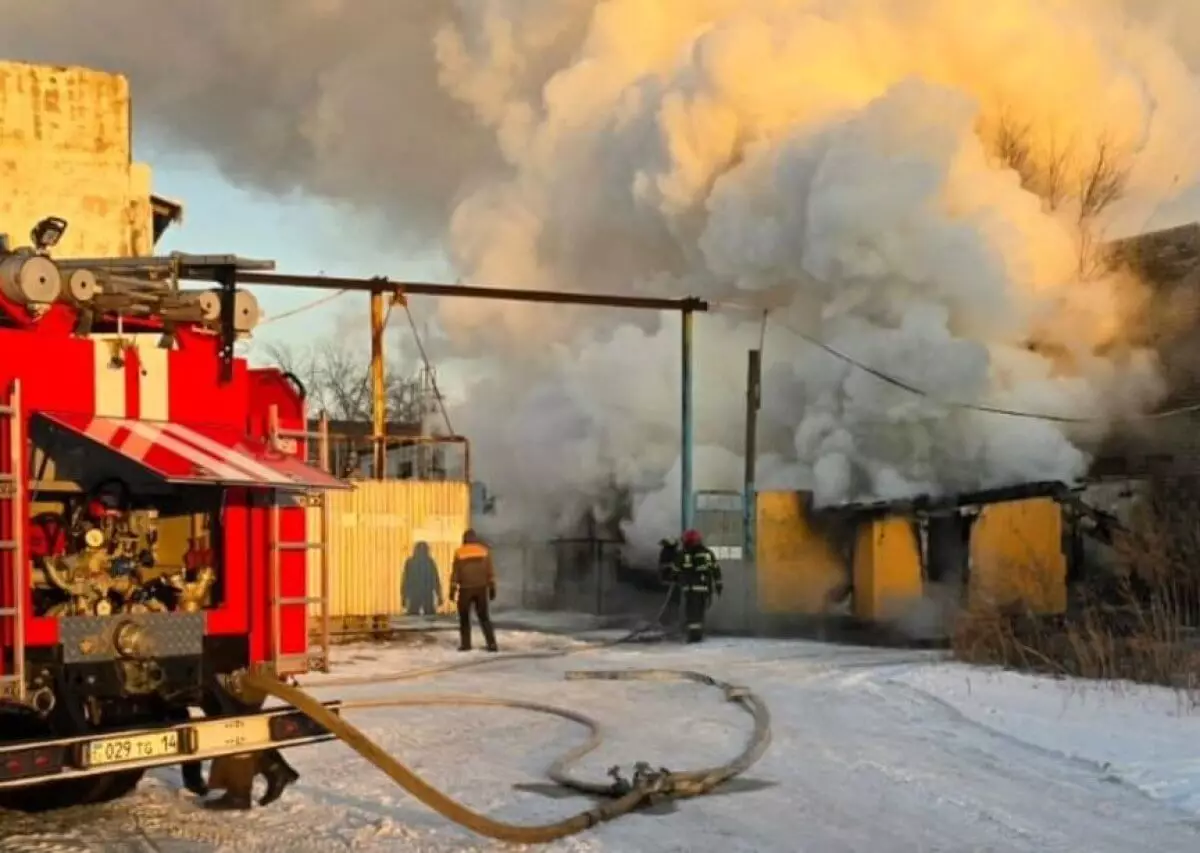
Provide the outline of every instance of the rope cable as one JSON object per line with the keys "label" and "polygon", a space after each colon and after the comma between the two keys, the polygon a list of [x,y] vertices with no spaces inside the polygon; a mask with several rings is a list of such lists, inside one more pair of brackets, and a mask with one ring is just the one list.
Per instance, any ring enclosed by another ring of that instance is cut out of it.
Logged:
{"label": "rope cable", "polygon": [[331,294],[327,294],[298,307],[264,319],[258,324],[260,327],[267,324],[296,316],[309,310],[331,302],[350,292],[346,290],[341,290]]}
{"label": "rope cable", "polygon": [[438,386],[437,379],[428,356],[412,313],[406,300],[404,306],[408,321],[421,358],[426,371],[431,380],[435,398],[447,430],[450,436],[456,435],[445,405],[443,396]]}

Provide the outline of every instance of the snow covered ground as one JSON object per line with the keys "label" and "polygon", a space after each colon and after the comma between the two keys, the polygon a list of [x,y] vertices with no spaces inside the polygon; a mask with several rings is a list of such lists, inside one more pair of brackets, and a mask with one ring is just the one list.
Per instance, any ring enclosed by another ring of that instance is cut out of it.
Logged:
{"label": "snow covered ground", "polygon": [[[944,664],[935,653],[825,646],[804,642],[713,639],[698,647],[631,645],[540,661],[510,661],[405,684],[330,689],[317,695],[349,699],[427,692],[466,692],[529,699],[579,710],[600,719],[608,729],[607,742],[577,770],[601,781],[608,766],[645,760],[677,769],[720,763],[740,750],[750,719],[711,688],[680,684],[562,681],[564,670],[591,668],[693,668],[752,687],[769,702],[775,738],[765,758],[725,793],[625,818],[546,848],[553,851],[778,853],[856,851],[1091,851],[1194,851],[1200,848],[1200,713],[1167,691],[1086,686]],[[244,814],[214,814],[198,810],[173,771],[157,772],[128,801],[39,818],[0,815],[0,851],[281,851],[456,851],[505,849],[457,828],[413,800],[341,744],[331,743],[290,753],[303,778],[275,806]],[[580,741],[583,732],[564,721],[510,710],[416,708],[357,712],[353,721],[434,784],[477,809],[514,822],[546,822],[578,811],[587,801],[551,790],[541,773],[554,758]],[[427,643],[344,647],[333,677],[364,676],[460,661],[452,635],[440,631]],[[560,648],[577,642],[563,636],[509,632],[500,637],[507,649]]]}

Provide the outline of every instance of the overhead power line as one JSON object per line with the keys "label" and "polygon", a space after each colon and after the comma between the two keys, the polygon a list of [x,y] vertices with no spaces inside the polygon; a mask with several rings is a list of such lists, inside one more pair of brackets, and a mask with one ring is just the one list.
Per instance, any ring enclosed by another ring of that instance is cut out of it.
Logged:
{"label": "overhead power line", "polygon": [[[942,399],[924,389],[902,380],[863,362],[800,330],[789,324],[780,322],[781,326],[801,339],[849,365],[870,375],[887,384],[946,407],[1008,417],[1047,422],[1079,425],[1108,423],[1110,419],[1075,417],[1043,412],[1025,411],[990,405]],[[1184,415],[1200,412],[1200,403],[1175,407],[1157,412],[1139,415],[1123,419],[1128,421],[1143,422],[1157,421]],[[727,307],[745,307],[731,304]]]}

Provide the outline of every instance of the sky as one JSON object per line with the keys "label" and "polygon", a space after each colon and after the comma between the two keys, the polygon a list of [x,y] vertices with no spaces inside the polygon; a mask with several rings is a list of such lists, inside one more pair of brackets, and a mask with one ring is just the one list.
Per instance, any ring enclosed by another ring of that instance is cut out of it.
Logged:
{"label": "sky", "polygon": [[[158,252],[230,253],[253,259],[271,259],[280,272],[359,277],[382,275],[399,279],[448,281],[449,273],[437,256],[421,257],[386,250],[386,241],[368,223],[366,235],[356,240],[358,215],[320,200],[297,195],[285,199],[233,186],[216,168],[202,158],[171,158],[169,163],[155,163],[152,146],[142,146],[135,158],[152,166],[154,193],[184,204],[183,223],[170,228],[157,246]],[[254,288],[265,318],[255,331],[248,353],[253,360],[260,361],[265,343],[280,343],[298,347],[345,331],[360,319],[365,342],[369,319],[368,296],[350,293],[316,308],[274,321],[272,317],[289,312],[328,295],[324,291],[289,288]],[[414,300],[413,308],[418,317],[433,307]]]}

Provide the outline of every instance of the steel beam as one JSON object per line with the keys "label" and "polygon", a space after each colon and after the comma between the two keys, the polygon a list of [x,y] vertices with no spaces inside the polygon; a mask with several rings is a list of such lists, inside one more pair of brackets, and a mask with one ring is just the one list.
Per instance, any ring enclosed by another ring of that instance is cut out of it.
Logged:
{"label": "steel beam", "polygon": [[675,299],[561,291],[549,291],[465,285],[454,285],[392,280],[384,278],[350,278],[285,274],[269,272],[245,272],[238,275],[239,284],[246,285],[295,287],[371,293],[375,291],[393,289],[408,295],[467,298],[532,303],[573,305],[667,311],[707,311],[709,307],[706,301],[692,297]]}
{"label": "steel beam", "polygon": [[295,287],[370,293],[374,299],[385,290],[391,289],[406,295],[467,298],[517,302],[680,312],[682,325],[681,356],[682,389],[681,414],[680,500],[682,529],[689,529],[694,522],[693,487],[694,436],[693,363],[693,329],[695,312],[709,311],[708,301],[692,297],[675,299],[559,291],[550,291],[398,281],[380,277],[363,279],[341,277],[298,275],[269,272],[243,272],[238,275],[238,283],[244,285]]}

